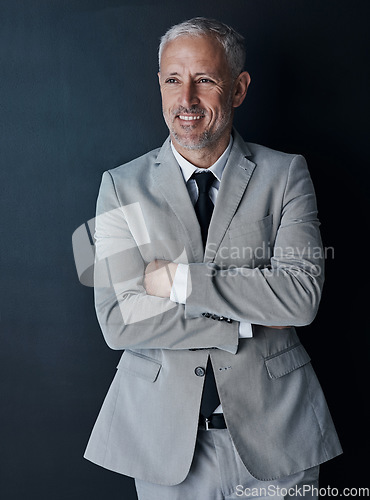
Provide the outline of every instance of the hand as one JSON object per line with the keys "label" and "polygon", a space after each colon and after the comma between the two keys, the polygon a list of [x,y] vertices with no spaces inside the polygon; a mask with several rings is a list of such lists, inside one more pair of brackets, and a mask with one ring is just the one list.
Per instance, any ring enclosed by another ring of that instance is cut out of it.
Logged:
{"label": "hand", "polygon": [[169,299],[170,296],[172,285],[178,264],[164,260],[154,260],[148,264],[145,270],[144,280],[144,284],[147,294]]}

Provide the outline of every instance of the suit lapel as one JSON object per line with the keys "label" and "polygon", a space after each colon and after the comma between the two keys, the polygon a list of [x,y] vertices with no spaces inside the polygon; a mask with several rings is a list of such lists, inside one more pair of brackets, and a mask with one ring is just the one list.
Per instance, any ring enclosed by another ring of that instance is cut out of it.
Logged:
{"label": "suit lapel", "polygon": [[208,248],[205,254],[204,260],[209,262],[213,260],[228,227],[236,211],[256,165],[248,159],[251,153],[239,134],[234,129],[234,141],[228,161],[223,172],[219,191],[216,203],[210,224],[207,242]]}
{"label": "suit lapel", "polygon": [[169,137],[164,143],[158,155],[153,173],[153,177],[164,197],[178,219],[186,235],[186,239],[192,256],[189,255],[189,262],[200,262],[213,260],[228,227],[235,213],[256,165],[248,159],[251,153],[239,134],[234,130],[234,141],[229,158],[224,170],[216,203],[210,224],[207,242],[208,248],[204,255],[200,227],[184,181],[181,171],[171,150]]}
{"label": "suit lapel", "polygon": [[178,219],[186,235],[186,241],[191,252],[192,256],[189,255],[189,262],[202,262],[204,254],[200,227],[180,169],[176,160],[171,150],[169,137],[163,145],[158,155],[153,173],[153,177],[157,185],[170,207],[173,211]]}

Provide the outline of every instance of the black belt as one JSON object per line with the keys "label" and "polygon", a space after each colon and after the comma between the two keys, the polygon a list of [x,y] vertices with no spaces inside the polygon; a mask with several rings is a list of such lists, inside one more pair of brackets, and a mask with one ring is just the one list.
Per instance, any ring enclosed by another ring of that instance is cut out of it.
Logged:
{"label": "black belt", "polygon": [[201,415],[200,414],[199,421],[199,429],[203,430],[218,429],[225,429],[227,428],[226,423],[224,417],[224,415],[220,413],[221,414],[213,414],[208,418],[206,418]]}

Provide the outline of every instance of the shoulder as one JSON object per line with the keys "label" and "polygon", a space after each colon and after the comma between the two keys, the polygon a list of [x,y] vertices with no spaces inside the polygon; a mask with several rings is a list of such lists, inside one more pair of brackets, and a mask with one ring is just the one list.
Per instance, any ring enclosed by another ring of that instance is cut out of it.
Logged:
{"label": "shoulder", "polygon": [[116,192],[119,197],[123,196],[130,199],[136,193],[141,192],[145,195],[145,191],[149,188],[152,170],[157,162],[157,158],[161,148],[157,148],[143,155],[128,162],[111,169],[106,170],[103,174],[102,179],[102,186],[113,186]]}
{"label": "shoulder", "polygon": [[281,174],[284,170],[288,172],[292,164],[296,163],[306,164],[304,157],[300,154],[292,152],[286,152],[270,148],[264,145],[258,144],[251,142],[245,142],[241,136],[234,129],[235,148],[237,152],[255,164],[261,171],[266,169],[271,173],[275,170]]}
{"label": "shoulder", "polygon": [[112,169],[106,170],[114,180],[118,181],[121,179],[139,178],[145,171],[147,173],[149,168],[154,165],[157,159],[159,152],[161,148],[156,148],[151,151],[124,164],[118,166]]}
{"label": "shoulder", "polygon": [[122,206],[137,202],[140,198],[148,198],[153,188],[153,177],[152,173],[158,160],[158,155],[162,148],[157,148],[141,156],[126,163],[105,171],[102,176],[101,184],[99,194],[100,197],[109,196],[113,196],[118,200],[120,205]]}
{"label": "shoulder", "polygon": [[290,153],[273,149],[262,145],[247,142],[246,145],[250,153],[249,159],[256,165],[255,173],[266,179],[269,179],[273,182],[288,182],[289,177],[290,178],[309,175],[307,163],[305,159],[301,154],[295,153]]}
{"label": "shoulder", "polygon": [[290,165],[294,158],[299,157],[303,158],[302,155],[295,153],[290,153],[277,150],[268,147],[263,145],[247,142],[246,144],[251,153],[252,160],[258,163],[265,162],[271,165]]}

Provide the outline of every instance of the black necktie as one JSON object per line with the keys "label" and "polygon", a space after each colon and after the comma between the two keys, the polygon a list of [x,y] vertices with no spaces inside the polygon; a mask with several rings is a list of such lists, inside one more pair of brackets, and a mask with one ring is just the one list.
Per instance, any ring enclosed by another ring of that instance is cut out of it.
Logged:
{"label": "black necktie", "polygon": [[[212,201],[209,196],[209,190],[215,178],[211,172],[205,172],[203,173],[194,173],[191,177],[195,179],[198,187],[199,195],[194,207],[201,229],[203,244],[205,248],[208,233],[208,229],[214,206]],[[219,405],[220,402],[213,371],[210,359],[208,359],[200,411],[204,418],[208,418]]]}
{"label": "black necktie", "polygon": [[215,179],[214,175],[210,172],[205,172],[203,173],[194,173],[192,176],[196,182],[198,187],[199,195],[194,207],[201,229],[203,244],[205,248],[205,246],[208,233],[208,229],[212,214],[214,206],[212,201],[209,196],[209,191],[212,184]]}

